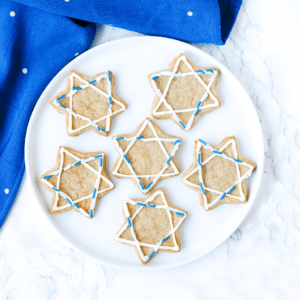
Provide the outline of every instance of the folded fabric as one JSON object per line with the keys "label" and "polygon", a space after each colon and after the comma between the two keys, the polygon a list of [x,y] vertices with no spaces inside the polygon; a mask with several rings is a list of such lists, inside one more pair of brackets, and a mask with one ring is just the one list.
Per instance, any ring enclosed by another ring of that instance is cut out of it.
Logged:
{"label": "folded fabric", "polygon": [[222,45],[226,42],[235,21],[243,0],[145,0],[130,1],[126,0],[110,0],[110,1],[98,0],[14,0],[21,3],[42,9],[57,14],[96,23],[106,24],[150,35],[154,35],[168,37],[188,42],[203,43],[208,43]]}
{"label": "folded fabric", "polygon": [[[0,0],[0,7],[0,102],[1,106],[0,117],[0,227],[3,223],[15,198],[23,176],[25,167],[24,160],[24,145],[27,126],[32,110],[42,91],[59,70],[73,58],[76,53],[80,54],[88,48],[95,36],[95,25],[84,21],[113,25],[146,34],[164,36],[190,42],[211,43],[221,45],[225,43],[234,23],[241,4],[242,0],[191,0],[187,1],[171,0],[141,0],[137,1],[119,0],[104,1],[100,0],[6,0]],[[81,21],[70,18],[80,19]]]}
{"label": "folded fabric", "polygon": [[1,107],[0,116],[0,226],[1,226],[13,202],[19,188],[25,170],[24,157],[24,144],[27,125],[33,108],[43,90],[49,82],[62,67],[75,57],[75,53],[81,53],[89,47],[95,35],[95,26],[85,22],[72,20],[68,18],[53,14],[7,0],[0,0],[0,26],[1,30],[0,39],[0,101]]}

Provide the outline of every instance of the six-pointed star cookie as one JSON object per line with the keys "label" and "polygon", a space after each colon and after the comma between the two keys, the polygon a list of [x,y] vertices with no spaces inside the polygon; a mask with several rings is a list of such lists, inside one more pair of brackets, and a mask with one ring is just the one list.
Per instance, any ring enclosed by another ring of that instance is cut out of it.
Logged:
{"label": "six-pointed star cookie", "polygon": [[244,180],[250,176],[257,166],[251,161],[238,153],[235,136],[225,138],[218,146],[212,146],[201,140],[195,141],[194,154],[194,161],[190,168],[187,170],[182,179],[185,184],[198,192],[201,204],[205,210],[209,210],[215,208],[223,202],[232,204],[245,203],[247,200],[247,190],[245,186]]}
{"label": "six-pointed star cookie", "polygon": [[202,114],[208,113],[222,105],[215,89],[219,70],[215,68],[205,69],[207,68],[198,68],[182,54],[181,54],[170,63],[168,70],[163,71],[149,75],[149,81],[156,95],[153,102],[152,109],[152,117],[159,119],[166,119],[170,118],[184,130],[188,132]]}
{"label": "six-pointed star cookie", "polygon": [[66,115],[66,125],[68,136],[76,136],[90,129],[99,134],[100,135],[108,136],[110,130],[112,117],[117,115],[124,111],[127,107],[126,103],[120,98],[114,94],[114,77],[112,72],[100,73],[90,78],[77,72],[71,71],[69,75],[65,90],[57,95],[50,103],[59,113]]}
{"label": "six-pointed star cookie", "polygon": [[179,171],[176,161],[174,157],[181,143],[181,139],[180,138],[164,134],[156,124],[147,118],[144,122],[139,125],[133,134],[127,134],[113,137],[114,143],[120,155],[116,161],[112,170],[112,174],[119,178],[131,178],[136,186],[145,194],[152,190],[161,179],[178,175]]}
{"label": "six-pointed star cookie", "polygon": [[144,264],[151,260],[158,251],[173,252],[180,252],[180,241],[177,232],[177,230],[186,217],[187,213],[175,206],[171,206],[168,201],[163,189],[159,188],[148,196],[145,200],[141,199],[127,199],[123,200],[123,209],[125,217],[125,222],[117,234],[115,240],[134,247],[142,263]]}
{"label": "six-pointed star cookie", "polygon": [[56,166],[44,174],[40,179],[43,184],[52,194],[51,213],[58,213],[70,210],[72,208],[88,217],[93,217],[97,201],[100,197],[112,190],[114,186],[105,172],[105,154],[102,152],[98,152],[82,153],[66,147],[60,147],[57,155]]}

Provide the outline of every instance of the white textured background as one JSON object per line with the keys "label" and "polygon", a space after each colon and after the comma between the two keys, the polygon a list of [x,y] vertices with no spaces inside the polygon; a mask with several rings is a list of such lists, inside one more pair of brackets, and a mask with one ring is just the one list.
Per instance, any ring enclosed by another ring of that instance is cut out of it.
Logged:
{"label": "white textured background", "polygon": [[[225,46],[203,45],[195,45],[211,55],[227,66],[241,82],[253,100],[260,118],[265,140],[265,152],[264,183],[254,208],[239,229],[224,243],[210,254],[184,267],[156,273],[138,273],[122,271],[102,266],[71,249],[52,230],[50,226],[39,214],[39,210],[25,176],[18,196],[4,225],[0,230],[0,299],[131,299],[173,299],[231,299],[300,299],[300,134],[300,99],[299,94],[300,76],[298,70],[300,66],[300,0],[245,0],[232,33]],[[93,46],[120,38],[135,36],[139,34],[106,26],[99,26]]]}

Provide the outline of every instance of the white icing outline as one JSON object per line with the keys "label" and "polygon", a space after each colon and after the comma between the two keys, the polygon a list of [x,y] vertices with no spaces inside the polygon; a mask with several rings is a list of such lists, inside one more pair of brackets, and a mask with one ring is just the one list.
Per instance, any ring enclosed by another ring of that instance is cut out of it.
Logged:
{"label": "white icing outline", "polygon": [[[213,148],[205,142],[198,140],[197,143],[197,155],[200,153],[201,147],[203,147],[212,151],[216,151],[221,152],[231,144],[234,152],[234,159],[224,154],[224,153],[220,154],[214,153],[208,158],[203,162],[201,162],[202,166],[200,165],[197,157],[197,167],[193,170],[187,175],[183,177],[183,182],[188,185],[199,188],[201,192],[204,199],[204,205],[206,210],[217,203],[217,202],[223,200],[224,196],[237,199],[244,203],[246,197],[242,191],[242,181],[247,178],[250,177],[254,168],[253,166],[245,162],[239,162],[235,161],[238,160],[237,155],[236,143],[235,139],[231,139],[218,150]],[[219,191],[205,187],[203,181],[202,173],[201,171],[203,166],[208,162],[216,156],[220,156],[235,163],[237,172],[237,176],[238,180],[229,188],[224,192]],[[203,192],[201,188],[201,183],[205,192],[205,190],[215,193],[220,195],[212,201],[209,205],[207,202],[207,197]],[[198,185],[191,182],[186,179],[198,171],[199,175],[200,184]],[[240,197],[232,195],[228,192],[232,192],[238,183],[240,193]],[[242,177],[240,172],[239,165],[243,165],[250,168]],[[200,157],[201,160],[201,154]]]}
{"label": "white icing outline", "polygon": [[[152,112],[154,116],[158,116],[172,113],[173,117],[182,128],[187,131],[191,128],[194,120],[199,111],[205,109],[212,107],[219,107],[220,105],[218,99],[213,95],[211,91],[211,87],[217,76],[217,72],[210,69],[213,73],[207,71],[199,70],[207,74],[209,73],[213,74],[209,80],[210,81],[208,85],[206,85],[199,75],[202,73],[197,73],[188,62],[185,56],[183,54],[177,61],[172,72],[170,71],[162,71],[161,73],[151,74],[151,82],[154,89],[156,93],[160,98],[158,103]],[[188,75],[194,75],[206,90],[196,108],[192,108],[177,110],[173,110],[172,106],[167,102],[165,98],[169,89],[171,83],[174,77],[183,77]],[[163,94],[159,90],[153,78],[163,75],[167,75],[171,77],[169,79]],[[187,112],[191,111],[195,112],[190,118],[187,124],[184,124],[177,114],[178,113]],[[181,61],[183,61],[191,71],[186,73],[176,72]],[[214,103],[209,104],[202,106],[203,102],[207,99],[208,95],[214,100]],[[170,110],[160,112],[156,112],[162,103]],[[182,122],[185,126],[184,128],[180,122]]]}
{"label": "white icing outline", "polygon": [[[71,134],[79,131],[89,126],[93,126],[102,132],[106,133],[110,130],[111,124],[111,118],[113,115],[125,110],[125,105],[121,102],[116,99],[112,96],[112,89],[110,77],[110,71],[107,73],[103,74],[90,82],[94,83],[90,83],[82,78],[78,75],[72,72],[68,78],[70,81],[70,92],[62,97],[64,98],[58,97],[60,98],[54,100],[53,102],[56,106],[65,109],[69,114],[69,119],[68,130]],[[75,113],[72,109],[73,99],[73,95],[81,90],[73,90],[74,84],[74,77],[84,83],[83,85],[79,86],[83,90],[86,88],[90,87],[98,92],[102,95],[109,99],[111,96],[112,102],[108,108],[108,114],[100,118],[95,120],[91,120],[90,118]],[[98,82],[106,77],[108,84],[107,90],[108,88],[107,93],[104,92],[95,86],[94,87],[95,80]],[[88,122],[88,123],[74,130],[72,129],[72,125],[73,115],[76,119],[78,117]],[[69,107],[64,108],[59,102],[66,97],[70,97],[70,102]],[[118,110],[112,112],[112,107],[114,101],[122,107]],[[106,126],[105,130],[100,127],[97,123],[105,119],[106,119]]]}
{"label": "white icing outline", "polygon": [[[128,138],[123,138],[131,142],[123,152],[122,148],[119,146],[118,139],[121,136],[113,137],[113,141],[121,157],[116,167],[112,173],[115,175],[126,178],[134,178],[137,182],[142,193],[146,194],[151,187],[157,182],[160,177],[167,177],[179,174],[179,171],[174,163],[172,159],[176,154],[182,141],[178,138],[160,138],[155,130],[153,125],[150,120],[146,119],[140,129],[134,137]],[[158,142],[168,161],[172,157],[168,165],[167,162],[163,169],[157,174],[137,175],[133,169],[130,163],[124,157],[131,148],[134,145],[135,141],[139,139],[141,133],[142,133],[148,124],[156,138],[144,138],[139,140],[144,142],[151,141],[158,141]],[[127,165],[132,173],[132,175],[128,175],[117,173],[120,167],[123,159]],[[141,184],[139,178],[148,178],[150,177],[154,177],[154,180],[152,180],[152,183],[148,188],[145,186],[143,190],[140,186]],[[178,141],[174,146],[174,148],[170,156],[168,153],[162,143],[162,141],[167,142],[173,142]],[[163,174],[169,166],[170,163],[173,169],[174,169],[174,173]]]}
{"label": "white icing outline", "polygon": [[[42,182],[48,185],[53,190],[56,192],[55,202],[52,209],[56,211],[62,210],[71,206],[73,206],[77,208],[82,214],[88,217],[92,217],[94,212],[95,204],[96,206],[97,195],[113,188],[114,184],[104,176],[102,175],[103,165],[103,161],[101,167],[100,165],[98,171],[86,163],[98,158],[105,160],[105,154],[99,154],[85,159],[81,159],[76,156],[68,151],[63,147],[60,150],[60,164],[59,169],[46,176],[42,177]],[[60,181],[62,171],[66,171],[72,167],[76,167],[76,163],[80,161],[80,162],[86,167],[91,171],[97,175],[97,178],[95,184],[96,193],[94,195],[94,191],[90,194],[81,198],[74,200],[68,195],[61,191],[56,191],[52,188],[59,189]],[[92,200],[90,208],[90,212],[89,214],[83,209],[78,206],[79,208],[76,207],[76,204],[79,202],[90,198],[94,199]],[[64,162],[64,152],[76,160],[76,162],[68,165],[64,168],[62,168]],[[73,204],[68,203],[65,205],[58,207],[57,203],[59,199],[59,195],[60,195],[67,200],[68,198]],[[57,180],[56,186],[53,186],[47,179],[54,175],[58,175]],[[102,179],[109,184],[108,188],[102,190],[98,190],[99,188],[101,179]]]}
{"label": "white icing outline", "polygon": [[[125,215],[127,220],[126,224],[122,227],[116,235],[115,238],[116,241],[121,242],[128,244],[134,245],[137,247],[139,254],[143,261],[148,261],[159,249],[168,250],[178,251],[179,247],[176,240],[175,233],[186,217],[186,213],[178,209],[173,208],[168,205],[164,194],[161,190],[157,190],[149,196],[149,198],[145,202],[134,201],[131,199],[123,199],[123,207]],[[144,207],[152,207],[147,204],[153,201],[158,195],[161,195],[164,203],[164,205],[154,205],[156,206],[151,208],[156,209],[164,209],[167,211],[170,222],[171,229],[166,237],[158,242],[157,244],[149,244],[138,241],[132,225],[132,221],[139,213]],[[129,218],[131,225],[130,227],[132,236],[134,241],[127,240],[120,237],[123,232],[129,227],[128,218]],[[170,211],[181,213],[184,214],[179,221],[177,225],[173,228],[172,216]],[[135,212],[131,219],[129,213],[127,204],[138,205],[141,207]],[[174,247],[166,246],[161,246],[165,238],[171,236],[174,244]],[[145,257],[141,249],[141,246],[151,247],[155,250],[149,255]],[[140,206],[138,203],[146,204],[145,206]]]}

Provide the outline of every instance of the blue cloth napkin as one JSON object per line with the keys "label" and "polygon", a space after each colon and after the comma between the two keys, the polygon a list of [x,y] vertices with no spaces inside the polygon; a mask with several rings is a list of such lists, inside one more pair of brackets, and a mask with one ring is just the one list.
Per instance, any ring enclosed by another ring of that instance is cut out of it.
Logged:
{"label": "blue cloth napkin", "polygon": [[98,0],[14,0],[20,3],[40,8],[46,11],[65,16],[92,22],[110,25],[150,35],[164,36],[188,42],[201,43],[208,43],[220,45],[225,44],[233,26],[243,0],[137,0],[133,1],[125,0],[110,0],[110,1]]}
{"label": "blue cloth napkin", "polygon": [[0,0],[0,102],[1,106],[0,113],[0,228],[3,223],[16,196],[24,173],[24,144],[27,125],[33,108],[40,95],[48,83],[63,66],[73,59],[76,53],[81,53],[89,47],[95,35],[95,25],[89,22],[107,24],[146,34],[164,36],[190,42],[209,43],[223,45],[227,40],[243,0],[191,0],[187,1],[173,0],[139,0],[135,1],[121,0],[14,0]]}

